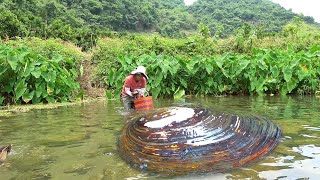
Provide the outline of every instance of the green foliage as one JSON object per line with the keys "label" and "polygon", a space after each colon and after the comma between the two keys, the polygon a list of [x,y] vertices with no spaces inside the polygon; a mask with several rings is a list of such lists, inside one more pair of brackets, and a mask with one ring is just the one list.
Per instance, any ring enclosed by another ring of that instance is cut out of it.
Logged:
{"label": "green foliage", "polygon": [[[267,0],[243,0],[239,1],[221,0],[210,1],[208,0],[199,0],[191,6],[186,7],[183,0],[140,0],[139,2],[132,0],[105,1],[93,0],[82,1],[78,0],[34,0],[30,1],[24,0],[15,1],[7,0],[2,0],[0,3],[0,38],[29,37],[39,37],[43,39],[54,38],[59,38],[66,41],[70,41],[81,47],[84,51],[88,50],[96,45],[98,37],[109,37],[114,35],[111,31],[124,32],[156,32],[165,37],[185,37],[196,30],[199,24],[203,23],[207,25],[211,36],[220,37],[226,37],[234,33],[245,23],[249,23],[257,27],[264,27],[263,32],[280,32],[282,27],[293,18],[295,14]],[[314,23],[313,18],[301,16],[307,23]]]}
{"label": "green foliage", "polygon": [[31,103],[47,102],[51,103],[57,101],[62,102],[71,100],[72,94],[78,91],[79,85],[76,81],[78,74],[75,68],[75,62],[56,53],[52,58],[47,58],[35,53],[28,48],[23,47],[13,48],[7,45],[0,45],[0,98],[1,104],[6,103]]}
{"label": "green foliage", "polygon": [[296,93],[303,87],[308,87],[310,93],[314,94],[318,90],[320,83],[320,65],[319,60],[320,50],[320,46],[316,45],[305,51],[296,52],[290,47],[286,50],[275,50],[255,49],[251,55],[231,54],[226,54],[222,56],[215,56],[207,57],[195,56],[189,59],[175,58],[171,56],[166,56],[153,54],[149,55],[142,55],[138,57],[134,57],[130,55],[122,55],[121,53],[111,66],[105,78],[109,91],[107,95],[111,97],[113,91],[116,98],[120,94],[124,79],[136,65],[143,65],[147,67],[148,74],[150,78],[148,82],[148,89],[154,97],[170,97],[174,96],[179,97],[185,93],[191,95],[240,94],[238,93],[247,94],[281,94]]}
{"label": "green foliage", "polygon": [[[269,32],[280,32],[282,27],[288,22],[292,20],[295,15],[292,11],[285,10],[283,7],[268,0],[240,0],[236,1],[224,0],[199,0],[189,7],[189,11],[193,14],[197,22],[201,22],[205,23],[213,34],[219,33],[223,36],[228,36],[228,35],[236,33],[237,29],[241,27],[245,23],[249,23],[255,26],[260,27],[264,27],[264,31]],[[314,23],[313,17],[305,17],[301,16],[306,22],[310,23]],[[223,32],[220,31],[222,26]]]}
{"label": "green foliage", "polygon": [[41,55],[47,58],[52,59],[55,55],[59,54],[63,56],[63,57],[67,57],[76,64],[79,64],[81,60],[83,60],[87,54],[81,51],[81,48],[80,48],[69,42],[63,41],[59,39],[52,39],[52,38],[45,40],[43,40],[39,38],[33,38],[16,38],[15,40],[11,40],[3,42],[5,44],[9,46],[18,47],[27,47],[31,49],[34,53]]}
{"label": "green foliage", "polygon": [[185,94],[185,90],[181,89],[183,90],[178,89],[175,93],[174,95],[174,99],[178,99],[182,98]]}
{"label": "green foliage", "polygon": [[0,7],[0,13],[1,11],[0,20],[0,38],[5,38],[19,35],[23,34],[26,30],[24,26],[19,20],[16,15],[9,10],[1,6]]}

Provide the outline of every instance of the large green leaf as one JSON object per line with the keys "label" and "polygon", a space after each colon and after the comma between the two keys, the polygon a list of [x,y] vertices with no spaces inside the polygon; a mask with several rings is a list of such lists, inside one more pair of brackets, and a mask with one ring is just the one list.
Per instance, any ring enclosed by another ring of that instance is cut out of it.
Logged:
{"label": "large green leaf", "polygon": [[[51,69],[48,69],[50,70],[46,72],[42,72],[41,76],[45,79],[46,82],[55,82],[56,78],[56,71],[55,71]],[[70,77],[69,75],[68,77]]]}
{"label": "large green leaf", "polygon": [[298,70],[295,72],[299,75],[298,76],[299,81],[301,81],[310,74],[308,72],[307,70]]}
{"label": "large green leaf", "polygon": [[225,57],[223,58],[218,58],[214,59],[214,60],[219,68],[222,69],[223,69],[223,65],[225,61]]}
{"label": "large green leaf", "polygon": [[108,100],[114,99],[113,98],[113,94],[111,90],[107,90],[106,92],[106,96]]}
{"label": "large green leaf", "polygon": [[41,98],[34,96],[33,97],[32,102],[33,104],[37,104],[41,102]]}
{"label": "large green leaf", "polygon": [[207,86],[210,87],[214,84],[214,82],[212,78],[208,78],[207,82],[206,83]]}
{"label": "large green leaf", "polygon": [[292,80],[288,82],[287,83],[287,89],[288,91],[286,92],[291,93],[292,91],[293,90],[296,88],[297,83],[293,80]]}
{"label": "large green leaf", "polygon": [[165,74],[169,71],[170,73],[170,69],[171,67],[169,65],[169,61],[163,61],[161,68],[163,74]]}
{"label": "large green leaf", "polygon": [[47,93],[50,95],[52,95],[54,91],[55,87],[55,84],[53,83],[47,83]]}
{"label": "large green leaf", "polygon": [[156,76],[156,78],[154,82],[153,81],[153,85],[156,87],[159,87],[161,82],[163,78],[163,77],[162,73],[158,73]]}
{"label": "large green leaf", "polygon": [[174,95],[174,99],[178,99],[182,98],[185,94],[185,90],[183,89],[179,90],[178,88],[178,92],[177,90]]}
{"label": "large green leaf", "polygon": [[1,65],[0,66],[0,76],[7,71],[8,68]]}
{"label": "large green leaf", "polygon": [[169,61],[171,61],[169,70],[171,75],[176,75],[176,74],[180,67],[180,64],[176,61],[178,60],[173,59],[171,60]]}
{"label": "large green leaf", "polygon": [[287,94],[288,92],[287,84],[285,84],[281,86],[280,92],[282,96]]}
{"label": "large green leaf", "polygon": [[36,83],[36,87],[35,96],[39,98],[44,91],[45,91],[45,87],[43,83],[38,83],[40,82]]}
{"label": "large green leaf", "polygon": [[23,71],[23,75],[21,76],[25,77],[29,76],[31,72],[33,72],[35,68],[34,63],[33,63],[29,61],[27,61],[24,67]]}
{"label": "large green leaf", "polygon": [[6,99],[0,95],[0,105],[2,105],[4,100]]}
{"label": "large green leaf", "polygon": [[71,69],[70,70],[71,74],[72,72],[73,77],[76,77],[74,78],[78,77],[78,75],[77,71],[73,68]]}
{"label": "large green leaf", "polygon": [[236,67],[236,71],[235,76],[239,75],[249,64],[251,62],[249,60],[241,59],[239,63],[239,64],[236,65],[237,69]]}
{"label": "large green leaf", "polygon": [[17,100],[26,92],[27,88],[27,82],[26,84],[25,79],[21,79],[17,81],[14,89],[15,93],[15,99]]}
{"label": "large green leaf", "polygon": [[30,92],[29,91],[28,89],[23,95],[22,98],[25,103],[29,103],[33,98],[35,93],[34,91]]}
{"label": "large green leaf", "polygon": [[16,59],[20,61],[18,62],[23,62],[26,58],[26,56],[30,54],[30,51],[28,49],[24,48],[22,49],[18,52],[17,56],[14,57],[18,58]]}
{"label": "large green leaf", "polygon": [[52,96],[47,96],[46,99],[48,102],[49,103],[55,103],[56,101],[54,97]]}
{"label": "large green leaf", "polygon": [[290,67],[286,66],[287,67],[284,67],[282,71],[284,76],[284,78],[286,82],[290,82],[292,77],[292,69]]}
{"label": "large green leaf", "polygon": [[213,70],[213,66],[211,64],[207,64],[205,67],[206,70],[208,74],[212,74],[211,73]]}
{"label": "large green leaf", "polygon": [[114,79],[114,73],[116,73],[112,70],[110,70],[108,75],[108,79],[109,85],[113,86],[114,85],[114,81],[115,77]]}
{"label": "large green leaf", "polygon": [[41,76],[41,72],[42,73],[40,68],[39,67],[35,67],[35,69],[31,72],[32,76],[36,77],[34,78],[39,78]]}
{"label": "large green leaf", "polygon": [[257,80],[259,81],[256,81],[256,86],[255,84],[256,88],[256,92],[259,94],[261,94],[264,90],[264,88],[263,88],[265,84],[265,77],[261,77]]}
{"label": "large green leaf", "polygon": [[63,60],[63,56],[59,54],[55,54],[53,58],[50,60],[56,63],[58,63],[62,61]]}
{"label": "large green leaf", "polygon": [[152,95],[155,99],[156,98],[159,96],[161,89],[162,88],[157,87],[153,89],[152,90]]}
{"label": "large green leaf", "polygon": [[13,56],[12,55],[8,55],[7,60],[12,70],[15,71],[17,69],[18,63],[17,59]]}
{"label": "large green leaf", "polygon": [[278,77],[280,73],[279,68],[276,66],[272,66],[271,69],[270,68],[273,78],[278,78]]}
{"label": "large green leaf", "polygon": [[189,70],[187,71],[193,72],[194,71],[194,67],[196,63],[197,65],[197,61],[194,59],[190,60],[186,65],[187,69]]}
{"label": "large green leaf", "polygon": [[184,88],[187,88],[188,85],[185,79],[181,78],[180,81],[180,82]]}

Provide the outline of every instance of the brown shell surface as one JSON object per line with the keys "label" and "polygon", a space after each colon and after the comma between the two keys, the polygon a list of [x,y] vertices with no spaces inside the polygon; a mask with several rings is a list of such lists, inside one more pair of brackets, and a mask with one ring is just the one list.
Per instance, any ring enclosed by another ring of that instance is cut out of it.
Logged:
{"label": "brown shell surface", "polygon": [[155,110],[134,118],[126,124],[119,139],[119,149],[121,157],[134,167],[147,170],[158,173],[162,173],[174,175],[190,173],[211,172],[221,172],[226,171],[249,164],[264,156],[275,148],[281,137],[281,130],[277,125],[268,119],[254,116],[241,117],[241,116],[218,112],[204,108],[174,107]]}

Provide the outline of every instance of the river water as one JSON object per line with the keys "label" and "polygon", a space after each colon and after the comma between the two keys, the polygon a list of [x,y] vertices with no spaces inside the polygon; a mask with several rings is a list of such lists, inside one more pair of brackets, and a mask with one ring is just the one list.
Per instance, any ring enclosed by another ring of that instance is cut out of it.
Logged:
{"label": "river water", "polygon": [[126,179],[130,180],[141,179],[243,179],[304,179],[320,179],[320,98],[310,97],[236,97],[218,97],[187,99],[177,101],[171,100],[156,100],[155,107],[161,107],[183,105],[199,105],[238,114],[255,114],[269,117],[282,128],[283,136],[281,142],[274,151],[265,158],[248,167],[220,174],[197,174],[173,177],[143,172],[130,167],[122,160],[117,151],[117,139],[128,116],[124,114],[120,101],[110,101],[96,102],[47,110],[34,110],[30,112],[18,114],[12,117],[0,117],[0,144],[13,143],[13,151],[8,157],[6,162],[0,166],[0,179],[104,179],[108,180],[117,179]]}

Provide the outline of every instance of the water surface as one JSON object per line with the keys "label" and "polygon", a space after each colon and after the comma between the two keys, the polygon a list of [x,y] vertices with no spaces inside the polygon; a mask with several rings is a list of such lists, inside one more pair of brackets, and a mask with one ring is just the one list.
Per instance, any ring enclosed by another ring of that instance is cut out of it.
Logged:
{"label": "water surface", "polygon": [[0,179],[128,179],[132,180],[137,179],[240,179],[248,178],[255,179],[319,179],[320,175],[320,98],[310,97],[212,97],[181,100],[179,101],[167,100],[155,101],[156,107],[162,107],[180,105],[199,105],[238,114],[256,114],[269,117],[281,127],[283,132],[282,141],[272,153],[264,159],[248,167],[221,174],[197,174],[175,177],[171,177],[139,171],[128,166],[120,157],[117,151],[117,139],[124,124],[128,118],[123,112],[120,101],[113,101],[97,102],[48,110],[36,110],[11,117],[0,117],[0,144],[13,143],[13,151],[9,156],[5,164],[0,167]]}

